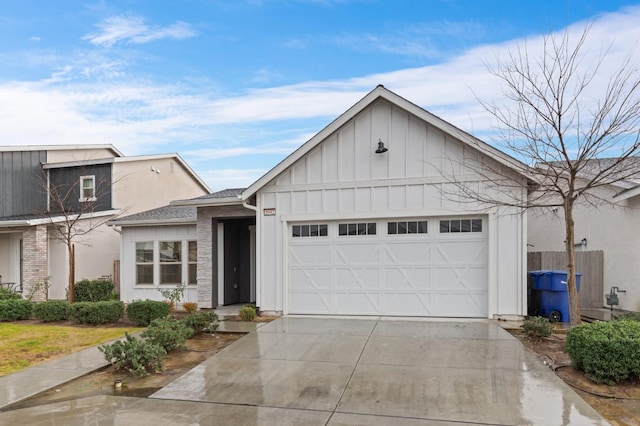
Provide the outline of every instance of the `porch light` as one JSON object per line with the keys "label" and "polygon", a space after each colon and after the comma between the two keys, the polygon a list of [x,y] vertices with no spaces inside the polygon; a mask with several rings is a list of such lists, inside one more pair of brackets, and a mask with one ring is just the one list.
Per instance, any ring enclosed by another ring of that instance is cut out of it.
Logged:
{"label": "porch light", "polygon": [[383,141],[380,139],[379,138],[378,147],[375,152],[376,154],[380,154],[384,153],[388,151],[388,148],[385,147]]}

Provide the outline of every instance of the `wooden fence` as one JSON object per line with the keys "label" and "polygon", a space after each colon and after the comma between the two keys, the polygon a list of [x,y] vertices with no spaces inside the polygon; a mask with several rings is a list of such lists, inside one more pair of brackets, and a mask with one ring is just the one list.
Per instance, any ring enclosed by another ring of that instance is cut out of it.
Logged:
{"label": "wooden fence", "polygon": [[119,297],[120,293],[120,263],[119,259],[114,261],[113,270],[113,278],[112,278],[114,286],[114,291]]}
{"label": "wooden fence", "polygon": [[[584,308],[600,308],[603,306],[604,286],[604,255],[603,251],[576,251],[576,268],[577,272],[582,273],[579,295],[580,301],[580,306]],[[540,270],[566,270],[567,261],[565,252],[528,252],[527,261],[527,271]]]}

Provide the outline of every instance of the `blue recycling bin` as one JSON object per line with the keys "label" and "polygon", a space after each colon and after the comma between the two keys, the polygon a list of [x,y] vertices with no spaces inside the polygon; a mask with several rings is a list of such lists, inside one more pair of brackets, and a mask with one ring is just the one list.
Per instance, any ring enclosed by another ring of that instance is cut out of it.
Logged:
{"label": "blue recycling bin", "polygon": [[[567,271],[563,270],[543,270],[541,271],[530,271],[529,273],[532,278],[532,286],[533,290],[539,292],[540,314],[547,317],[553,322],[570,322],[569,302],[567,284]],[[576,273],[576,284],[579,292],[580,287],[581,273]]]}

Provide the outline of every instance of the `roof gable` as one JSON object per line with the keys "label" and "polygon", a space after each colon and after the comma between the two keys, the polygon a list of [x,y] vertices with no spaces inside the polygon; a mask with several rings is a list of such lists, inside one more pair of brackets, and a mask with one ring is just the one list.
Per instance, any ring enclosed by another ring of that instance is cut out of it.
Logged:
{"label": "roof gable", "polygon": [[242,199],[247,200],[258,191],[264,187],[313,150],[360,113],[381,99],[385,100],[393,105],[422,120],[432,127],[452,136],[464,144],[489,157],[519,174],[530,179],[527,166],[499,150],[494,148],[478,139],[383,87],[379,85],[372,91],[300,147],[259,179],[242,193]]}

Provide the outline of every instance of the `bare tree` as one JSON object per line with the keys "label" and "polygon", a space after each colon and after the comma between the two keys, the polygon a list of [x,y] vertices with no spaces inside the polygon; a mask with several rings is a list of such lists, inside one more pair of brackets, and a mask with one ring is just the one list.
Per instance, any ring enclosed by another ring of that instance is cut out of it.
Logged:
{"label": "bare tree", "polygon": [[[104,212],[110,210],[110,190],[113,183],[110,176],[101,178],[93,175],[89,169],[80,168],[78,172],[74,173],[72,179],[53,179],[51,173],[39,183],[48,191],[48,208],[46,214],[50,221],[50,237],[64,244],[67,250],[68,264],[68,298],[70,302],[74,302],[75,266],[75,243],[83,244],[84,237],[114,218],[114,214],[104,215]],[[76,176],[92,177],[92,185],[83,186],[83,182],[88,181]],[[107,197],[109,201],[104,201]]]}
{"label": "bare tree", "polygon": [[574,207],[578,201],[594,204],[612,201],[602,199],[598,195],[599,188],[637,176],[640,169],[640,160],[637,156],[640,152],[640,78],[637,63],[633,63],[631,54],[615,65],[615,71],[604,74],[609,65],[610,49],[599,51],[595,62],[587,63],[588,51],[587,42],[591,26],[587,26],[574,41],[567,30],[561,35],[553,34],[543,37],[543,52],[535,56],[528,45],[520,45],[496,65],[488,67],[491,74],[499,79],[503,87],[503,104],[479,100],[484,108],[498,123],[497,145],[525,164],[521,171],[528,175],[533,183],[524,199],[512,184],[514,178],[503,169],[491,163],[483,162],[482,167],[465,164],[495,183],[494,188],[497,193],[481,193],[462,182],[456,182],[457,195],[492,206],[510,206],[524,210],[537,207],[563,208],[565,224],[565,245],[567,256],[568,290],[571,325],[579,324],[581,319],[576,280],[574,233]]}

